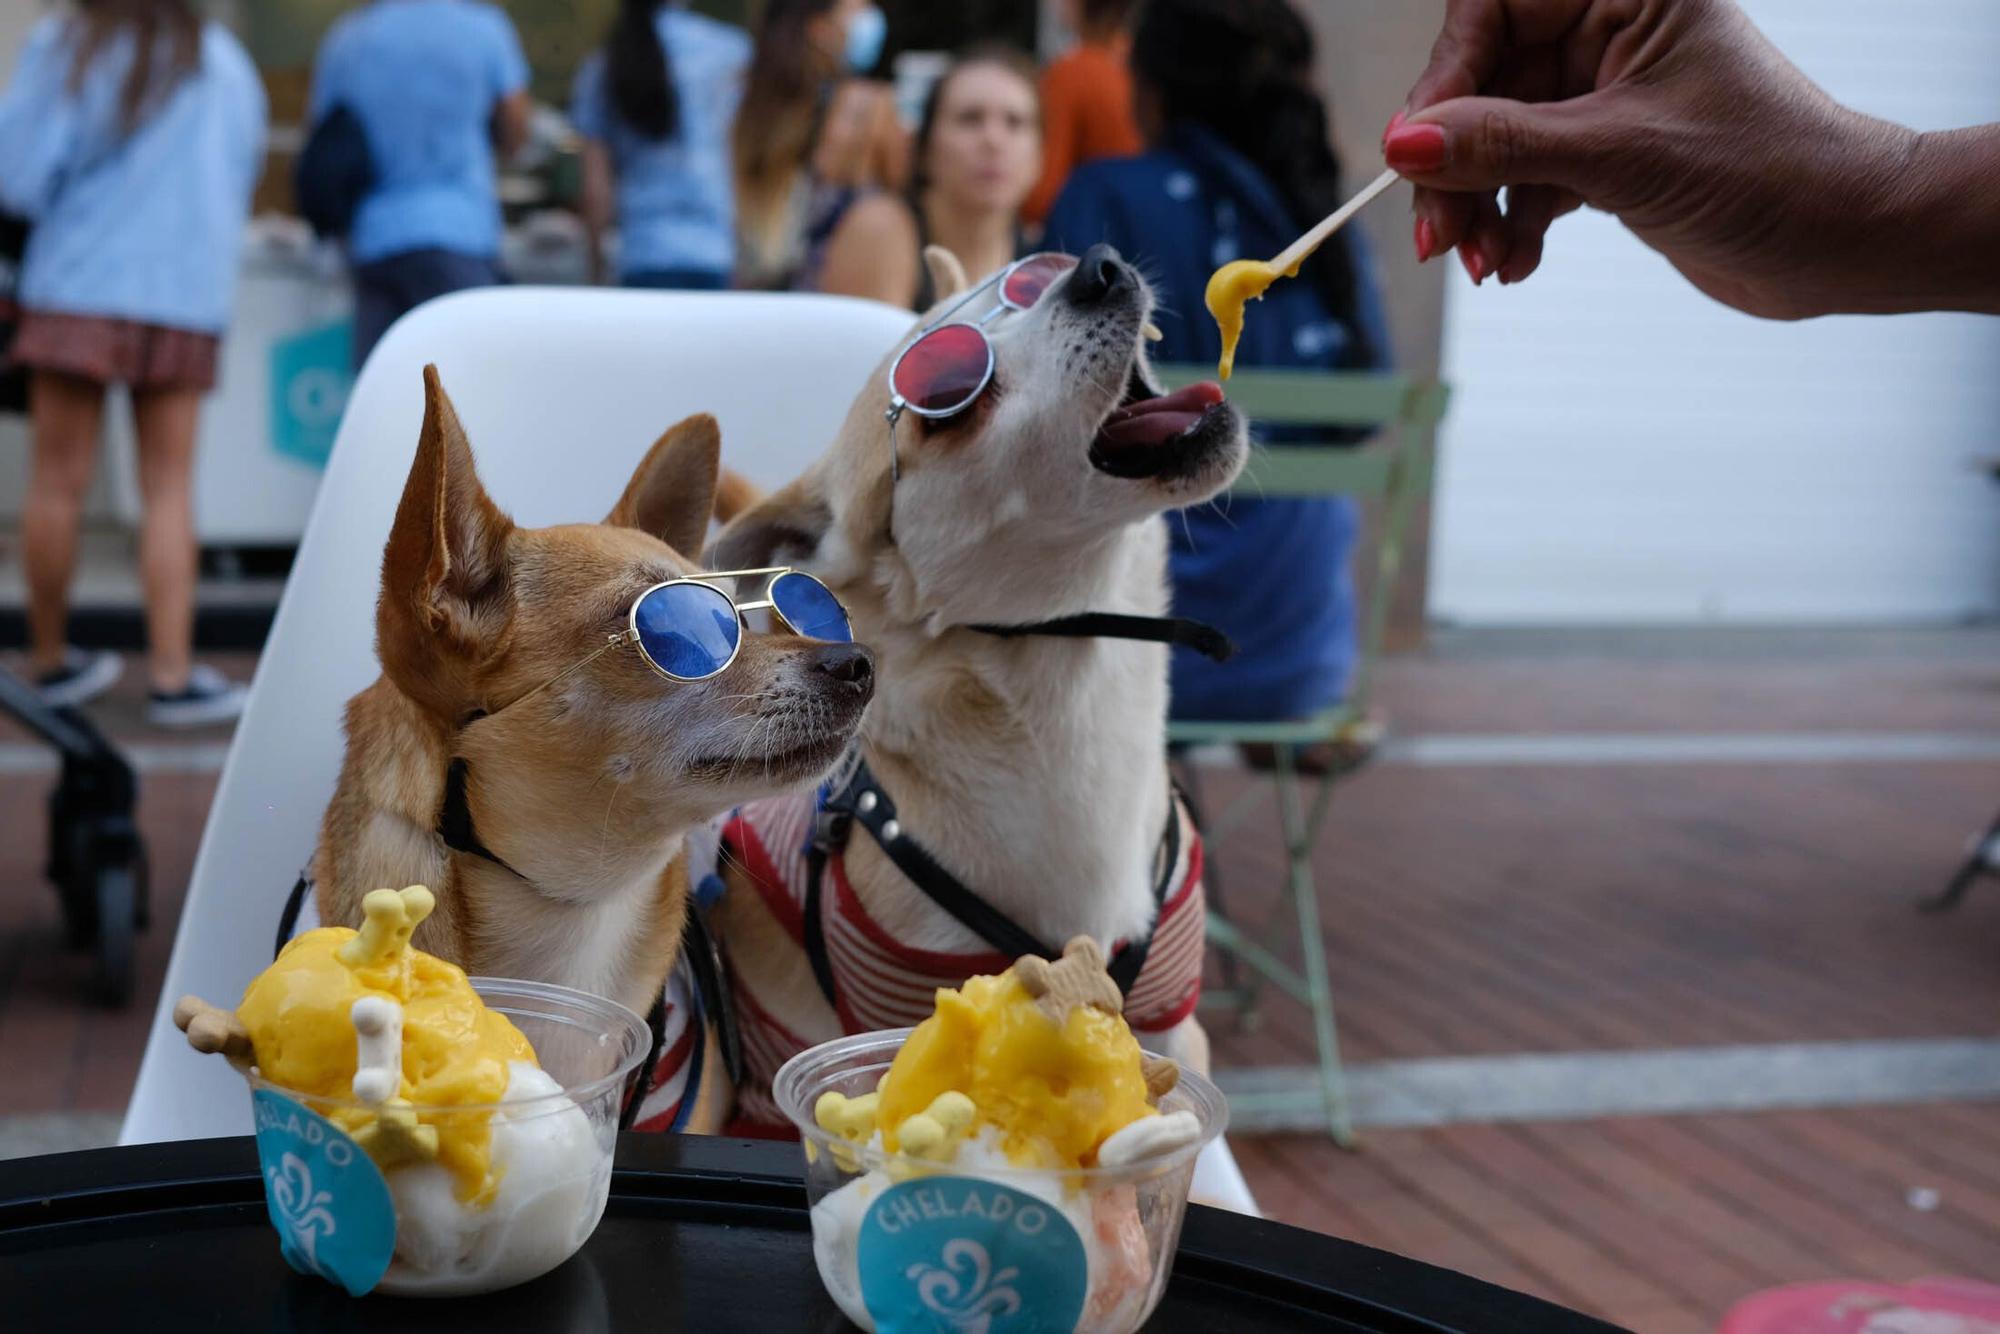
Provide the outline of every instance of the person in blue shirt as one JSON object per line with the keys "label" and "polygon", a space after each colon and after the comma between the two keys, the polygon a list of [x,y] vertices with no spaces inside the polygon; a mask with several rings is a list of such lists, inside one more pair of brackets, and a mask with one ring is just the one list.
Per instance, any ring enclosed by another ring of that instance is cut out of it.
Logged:
{"label": "person in blue shirt", "polygon": [[502,222],[496,182],[495,150],[508,157],[525,141],[528,116],[528,69],[514,27],[500,8],[472,0],[377,0],[335,22],[317,53],[308,113],[315,124],[338,104],[360,121],[374,162],[377,180],[356,211],[347,246],[355,281],[354,360],[358,368],[388,325],[419,304],[451,291],[499,283]]}
{"label": "person in blue shirt", "polygon": [[585,139],[582,212],[590,234],[592,278],[602,280],[602,237],[615,212],[619,233],[619,273],[625,286],[716,290],[727,286],[736,260],[729,141],[752,45],[745,32],[662,0],[623,0],[604,46],[580,66],[572,93],[572,122]]}
{"label": "person in blue shirt", "polygon": [[[1306,23],[1282,0],[1152,0],[1142,11],[1131,51],[1137,115],[1150,150],[1139,157],[1086,163],[1073,174],[1047,220],[1045,244],[1079,254],[1098,241],[1112,243],[1153,278],[1160,300],[1158,360],[1215,365],[1221,342],[1202,300],[1209,274],[1230,260],[1273,256],[1343,200],[1324,104],[1310,85],[1314,46]],[[1228,721],[1301,718],[1340,701],[1355,655],[1355,605],[1348,564],[1357,529],[1356,508],[1342,499],[1270,500],[1231,495],[1171,517],[1174,611],[1221,627],[1237,643],[1238,654],[1222,665],[1180,648],[1173,659],[1171,711],[1175,718]],[[1305,264],[1301,280],[1276,284],[1253,311],[1237,355],[1237,366],[1368,370],[1385,365],[1389,337],[1359,230],[1350,227]],[[1302,762],[1326,765],[1341,757],[1311,754]],[[1263,432],[1266,443],[1283,444],[1277,432]]]}
{"label": "person in blue shirt", "polygon": [[10,356],[29,369],[33,452],[22,531],[29,597],[29,660],[45,699],[77,705],[108,689],[121,672],[117,656],[67,647],[66,628],[81,509],[95,463],[107,385],[122,382],[132,394],[143,508],[138,554],[147,618],[151,720],[166,726],[221,721],[240,713],[244,690],[191,658],[197,556],[191,490],[200,401],[215,382],[220,337],[228,322],[244,226],[263,157],[267,102],[256,69],[228,30],[198,18],[188,0],[84,0],[68,16],[48,17],[34,28],[0,104],[0,207],[32,222],[17,293],[23,312]]}

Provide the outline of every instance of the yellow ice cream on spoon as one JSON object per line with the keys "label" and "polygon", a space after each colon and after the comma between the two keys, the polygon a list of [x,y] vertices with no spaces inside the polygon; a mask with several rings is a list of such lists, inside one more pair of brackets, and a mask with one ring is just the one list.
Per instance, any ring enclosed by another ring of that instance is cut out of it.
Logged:
{"label": "yellow ice cream on spoon", "polygon": [[1218,377],[1226,381],[1231,375],[1249,301],[1259,299],[1279,277],[1295,277],[1306,259],[1358,212],[1402,178],[1395,171],[1387,171],[1271,261],[1237,260],[1220,267],[1209,279],[1204,300],[1221,333],[1223,345]]}

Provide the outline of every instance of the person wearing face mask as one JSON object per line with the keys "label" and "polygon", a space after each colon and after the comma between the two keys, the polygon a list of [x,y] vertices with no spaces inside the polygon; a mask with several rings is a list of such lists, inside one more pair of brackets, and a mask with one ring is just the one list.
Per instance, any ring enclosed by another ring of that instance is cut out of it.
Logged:
{"label": "person wearing face mask", "polygon": [[882,10],[864,0],[769,0],[758,32],[731,143],[737,224],[737,286],[765,290],[815,290],[829,242],[850,206],[873,190],[901,190],[907,173],[908,141],[897,119],[891,88],[866,76],[881,59],[887,27]]}
{"label": "person wearing face mask", "polygon": [[994,271],[1022,254],[1021,209],[1040,171],[1041,117],[1033,64],[1012,49],[992,46],[961,55],[931,89],[914,145],[912,187],[906,199],[882,192],[860,199],[848,210],[829,241],[817,291],[874,298],[923,312],[936,301],[929,272],[920,260],[923,247],[933,243],[951,250],[974,277]]}

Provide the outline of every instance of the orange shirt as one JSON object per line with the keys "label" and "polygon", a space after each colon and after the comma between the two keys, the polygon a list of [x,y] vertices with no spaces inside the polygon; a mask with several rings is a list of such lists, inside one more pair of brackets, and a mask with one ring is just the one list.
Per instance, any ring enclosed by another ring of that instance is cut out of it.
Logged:
{"label": "orange shirt", "polygon": [[1030,221],[1043,221],[1074,167],[1097,158],[1131,156],[1143,148],[1132,108],[1132,84],[1125,56],[1126,40],[1120,39],[1116,45],[1082,44],[1050,65],[1042,75],[1041,94],[1044,125],[1044,166],[1041,178],[1022,209]]}

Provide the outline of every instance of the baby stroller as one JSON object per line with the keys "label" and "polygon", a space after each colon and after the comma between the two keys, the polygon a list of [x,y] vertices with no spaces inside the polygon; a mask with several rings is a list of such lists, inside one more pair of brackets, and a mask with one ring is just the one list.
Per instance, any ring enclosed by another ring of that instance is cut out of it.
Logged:
{"label": "baby stroller", "polygon": [[0,710],[55,749],[60,759],[60,778],[50,798],[47,873],[59,897],[68,948],[94,954],[93,991],[101,1002],[124,1006],[132,997],[134,936],[149,923],[147,861],[135,817],[137,775],[124,757],[78,710],[48,706],[33,688],[10,673],[0,672]]}
{"label": "baby stroller", "polygon": [[[135,819],[136,775],[128,762],[79,711],[46,705],[34,687],[0,670],[0,710],[55,749],[61,761],[60,779],[50,799],[47,873],[59,895],[68,947],[94,953],[93,991],[106,1004],[123,1006],[132,995],[134,935],[148,924],[147,862]],[[26,375],[6,365],[4,354],[15,326],[14,284],[28,228],[19,219],[0,214],[0,412],[23,413],[26,409]]]}

